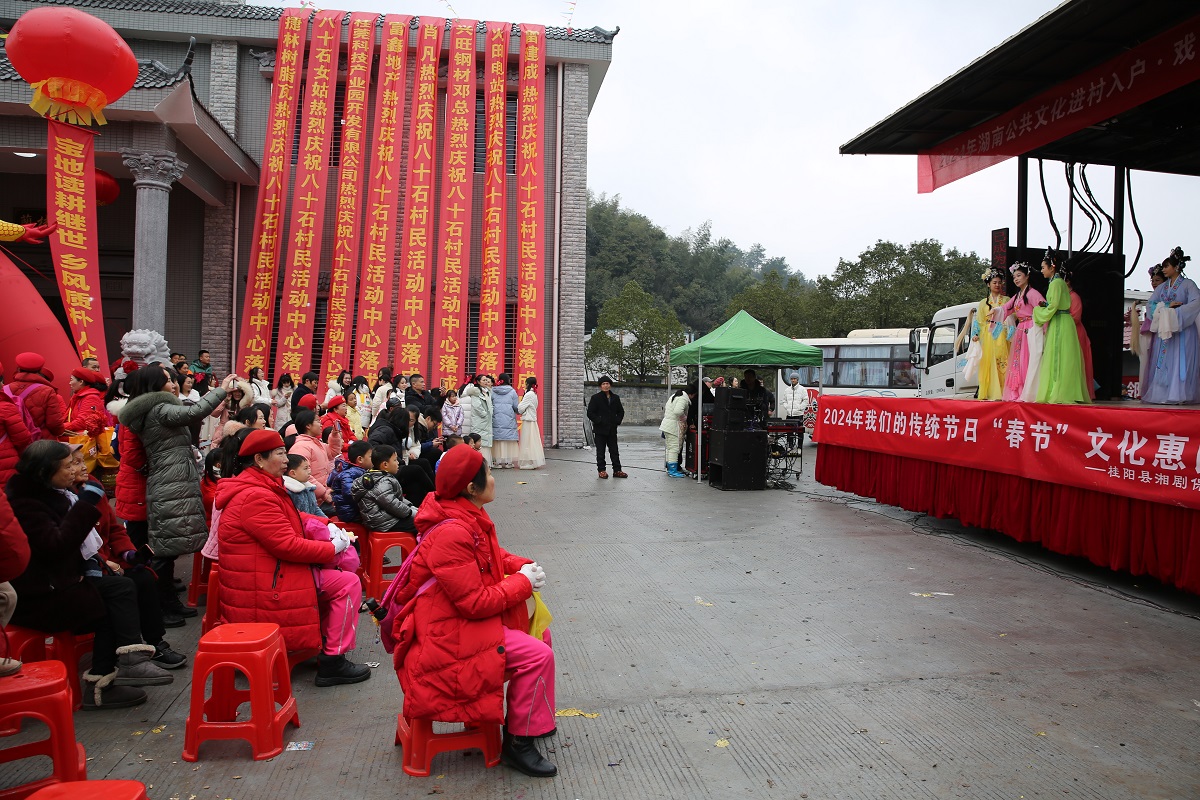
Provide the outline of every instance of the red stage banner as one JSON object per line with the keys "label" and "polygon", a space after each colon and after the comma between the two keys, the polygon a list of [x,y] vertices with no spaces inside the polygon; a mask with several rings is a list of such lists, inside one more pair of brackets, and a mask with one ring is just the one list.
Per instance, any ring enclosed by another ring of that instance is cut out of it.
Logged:
{"label": "red stage banner", "polygon": [[1199,15],[1106,63],[1065,82],[985,124],[957,136],[918,156],[918,192],[925,193],[1015,156],[1022,155],[1200,79],[1200,57],[1196,41],[1200,33]]}
{"label": "red stage banner", "polygon": [[295,188],[293,192],[281,315],[276,352],[276,375],[285,372],[295,376],[310,371],[317,288],[329,172],[328,166],[332,140],[334,95],[336,91],[338,62],[344,11],[319,11],[313,21],[301,126]]}
{"label": "red stage banner", "polygon": [[1073,406],[1044,404],[822,395],[813,439],[821,443],[1002,473],[1164,504],[1200,509],[1200,412],[1187,410],[1129,409],[1118,406]]}
{"label": "red stage banner", "polygon": [[244,376],[254,367],[268,368],[275,304],[278,265],[281,248],[282,216],[285,210],[292,151],[297,99],[307,37],[307,23],[311,13],[309,9],[289,8],[284,10],[280,22],[268,126],[264,147],[254,230],[250,253],[249,271],[238,344],[236,372]]}
{"label": "red stage banner", "polygon": [[362,212],[363,174],[371,63],[374,52],[376,13],[355,12],[350,15],[348,67],[344,93],[341,146],[340,150],[335,231],[325,339],[321,364],[323,375],[321,385],[325,386],[351,364],[353,323],[347,303],[357,271]]}
{"label": "red stage banner", "polygon": [[367,196],[367,226],[360,265],[358,316],[355,337],[355,373],[373,378],[381,367],[387,365],[388,347],[387,338],[390,321],[396,213],[398,204],[401,116],[405,93],[406,59],[411,19],[410,15],[388,15],[384,18],[382,43],[376,81],[376,114],[371,145],[370,181]]}
{"label": "red stage banner", "polygon": [[473,186],[473,160],[475,135],[476,45],[477,22],[473,20],[455,20],[451,30],[446,95],[446,131],[443,157],[441,210],[438,253],[439,261],[435,322],[433,331],[434,353],[430,369],[430,385],[438,385],[447,380],[456,388],[464,372],[466,281],[469,264]]}
{"label": "red stage banner", "polygon": [[436,160],[438,66],[440,59],[442,34],[446,24],[443,18],[423,17],[419,19],[414,87],[410,127],[401,257],[401,301],[397,310],[396,362],[398,371],[407,375],[416,373],[427,374],[427,359],[429,348],[431,277],[433,257],[433,201]]}
{"label": "red stage banner", "polygon": [[519,70],[516,180],[517,184],[518,254],[518,296],[514,385],[523,390],[525,377],[539,377],[543,367],[545,328],[542,312],[544,304],[544,163],[545,27],[538,25],[522,25]]}
{"label": "red stage banner", "polygon": [[506,135],[507,81],[507,62],[511,24],[499,22],[488,22],[485,44],[485,129],[486,163],[485,170],[482,249],[482,264],[476,373],[495,375],[505,369],[507,273]]}
{"label": "red stage banner", "polygon": [[57,230],[50,238],[50,246],[61,298],[72,332],[72,338],[80,359],[95,357],[100,361],[102,373],[108,375],[108,362],[100,290],[94,156],[94,131],[48,118],[47,203],[49,220],[57,223]]}

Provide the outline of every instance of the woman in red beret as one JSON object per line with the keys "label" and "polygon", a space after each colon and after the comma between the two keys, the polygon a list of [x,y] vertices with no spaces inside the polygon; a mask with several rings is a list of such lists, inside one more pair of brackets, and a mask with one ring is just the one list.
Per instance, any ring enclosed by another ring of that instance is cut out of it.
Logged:
{"label": "woman in red beret", "polygon": [[[448,722],[505,724],[502,761],[532,777],[553,777],[558,769],[537,751],[535,739],[554,734],[554,655],[547,643],[530,636],[526,600],[545,583],[545,571],[534,561],[507,553],[498,543],[496,528],[483,506],[495,499],[495,482],[481,453],[464,444],[451,447],[439,462],[435,492],[426,497],[415,519],[421,541],[414,553],[408,583],[397,592],[393,602],[405,610],[396,618],[394,662],[404,694],[404,716]],[[509,675],[506,718],[504,683]]]}
{"label": "woman in red beret", "polygon": [[288,651],[319,650],[316,685],[321,687],[361,682],[370,678],[370,668],[349,661],[345,653],[354,649],[361,587],[356,573],[323,569],[320,592],[316,587],[312,568],[330,564],[351,542],[341,531],[331,532],[330,542],[305,538],[301,516],[296,510],[282,481],[289,461],[281,435],[267,428],[248,434],[238,451],[240,473],[218,483],[215,507],[221,514],[217,525],[221,618],[228,622],[269,622],[279,624]]}
{"label": "woman in red beret", "polygon": [[104,395],[108,387],[103,377],[99,372],[81,367],[72,370],[69,382],[72,394],[68,408],[66,426],[64,436],[85,434],[96,439],[108,427],[112,427],[113,421],[105,406]]}

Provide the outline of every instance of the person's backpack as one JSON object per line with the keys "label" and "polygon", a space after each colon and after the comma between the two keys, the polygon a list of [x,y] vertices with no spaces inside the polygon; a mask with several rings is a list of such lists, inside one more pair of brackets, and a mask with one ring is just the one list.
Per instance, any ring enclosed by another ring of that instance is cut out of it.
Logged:
{"label": "person's backpack", "polygon": [[21,414],[22,419],[33,441],[41,440],[43,437],[42,429],[35,422],[30,412],[24,403],[26,397],[35,389],[42,385],[34,383],[27,387],[19,395],[14,395],[10,385],[4,386],[4,392],[13,400]]}
{"label": "person's backpack", "polygon": [[[395,602],[395,596],[408,584],[414,559],[421,546],[433,531],[450,520],[446,519],[436,524],[418,538],[417,546],[406,557],[392,580],[373,614],[379,621],[380,637],[386,652],[393,655],[399,643],[393,634],[397,620],[403,615],[410,616],[416,599],[433,585],[436,579],[431,577],[419,588],[411,600],[403,606]],[[404,651],[411,645],[411,636],[404,644]]]}

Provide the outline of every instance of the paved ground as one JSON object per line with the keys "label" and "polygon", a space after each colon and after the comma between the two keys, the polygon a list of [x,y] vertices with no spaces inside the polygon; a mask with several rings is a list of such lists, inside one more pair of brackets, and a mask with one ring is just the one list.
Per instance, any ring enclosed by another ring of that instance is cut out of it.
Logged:
{"label": "paved ground", "polygon": [[[293,673],[303,726],[286,739],[313,742],[312,748],[256,764],[242,743],[208,743],[195,766],[179,759],[189,690],[187,670],[170,687],[150,688],[151,702],[127,712],[76,714],[77,734],[88,750],[90,777],[136,778],[153,785],[151,798],[413,798],[436,794],[469,798],[637,800],[641,798],[1183,798],[1200,796],[1200,624],[1196,602],[972,531],[832,492],[811,481],[815,449],[806,448],[805,475],[794,492],[725,493],[663,475],[657,432],[637,428],[623,434],[629,481],[596,480],[590,451],[555,452],[542,472],[497,472],[499,500],[490,508],[508,549],[535,557],[546,567],[558,659],[558,705],[600,715],[559,719],[559,736],[548,741],[561,776],[538,782],[502,767],[485,771],[478,753],[437,756],[430,779],[405,777],[391,741],[402,696],[372,627],[360,631],[357,659],[384,662],[367,684],[323,690],[312,686],[315,667],[303,664]],[[178,650],[192,652],[199,631],[195,621],[169,638]],[[4,766],[0,786],[31,777],[31,771]]]}

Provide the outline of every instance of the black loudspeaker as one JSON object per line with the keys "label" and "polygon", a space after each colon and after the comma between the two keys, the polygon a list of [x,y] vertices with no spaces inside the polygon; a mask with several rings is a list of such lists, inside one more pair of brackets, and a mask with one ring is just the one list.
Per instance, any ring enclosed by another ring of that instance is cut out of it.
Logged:
{"label": "black loudspeaker", "polygon": [[740,431],[745,429],[747,421],[746,412],[744,408],[725,408],[719,407],[714,410],[713,417],[713,427],[715,430],[728,431]]}
{"label": "black loudspeaker", "polygon": [[761,490],[766,488],[767,459],[767,431],[725,431],[715,430],[711,432],[709,481],[712,486],[724,490],[742,491],[747,490]]}
{"label": "black loudspeaker", "polygon": [[715,389],[715,404],[717,409],[745,409],[746,405],[746,395],[745,391],[739,388],[732,388],[722,386]]}

